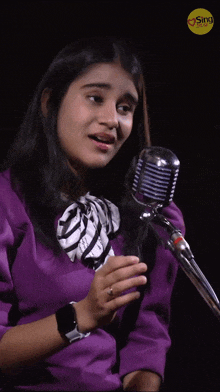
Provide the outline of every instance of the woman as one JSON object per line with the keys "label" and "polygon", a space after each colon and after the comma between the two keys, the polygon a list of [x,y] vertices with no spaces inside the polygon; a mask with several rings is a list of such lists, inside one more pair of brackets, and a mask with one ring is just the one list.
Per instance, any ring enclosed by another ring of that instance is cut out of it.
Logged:
{"label": "woman", "polygon": [[[166,352],[170,344],[168,329],[170,298],[176,274],[177,266],[171,255],[157,244],[150,232],[143,243],[141,260],[136,256],[137,240],[140,223],[138,214],[122,184],[131,160],[145,145],[150,143],[143,76],[139,61],[129,50],[126,44],[107,38],[84,39],[64,48],[53,61],[38,87],[25,117],[19,134],[9,153],[6,167],[0,177],[1,201],[0,267],[2,279],[0,283],[1,310],[0,315],[0,364],[3,389],[95,391],[126,390],[149,391],[158,390],[164,370]],[[181,213],[173,203],[163,212],[175,224],[182,229]],[[117,207],[112,202],[119,204],[121,218]]]}

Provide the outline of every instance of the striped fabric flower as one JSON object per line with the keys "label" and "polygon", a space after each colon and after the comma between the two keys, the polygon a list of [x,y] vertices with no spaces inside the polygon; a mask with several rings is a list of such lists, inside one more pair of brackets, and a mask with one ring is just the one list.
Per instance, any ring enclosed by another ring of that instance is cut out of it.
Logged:
{"label": "striped fabric flower", "polygon": [[103,264],[104,264],[109,256],[115,254],[110,244],[109,236],[114,233],[119,229],[120,221],[119,209],[107,199],[100,199],[87,193],[86,195],[81,197],[67,208],[58,222],[57,233],[57,238],[61,246],[70,258],[73,263],[76,258],[81,259],[84,264],[93,269],[96,270]]}

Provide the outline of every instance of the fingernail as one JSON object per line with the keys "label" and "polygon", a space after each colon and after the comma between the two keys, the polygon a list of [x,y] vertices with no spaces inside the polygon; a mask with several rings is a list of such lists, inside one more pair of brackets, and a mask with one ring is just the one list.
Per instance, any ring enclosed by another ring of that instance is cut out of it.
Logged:
{"label": "fingernail", "polygon": [[146,276],[142,276],[143,285],[144,284],[148,281],[147,280]]}
{"label": "fingernail", "polygon": [[139,259],[137,256],[131,256],[131,261],[135,263],[139,263],[140,260]]}

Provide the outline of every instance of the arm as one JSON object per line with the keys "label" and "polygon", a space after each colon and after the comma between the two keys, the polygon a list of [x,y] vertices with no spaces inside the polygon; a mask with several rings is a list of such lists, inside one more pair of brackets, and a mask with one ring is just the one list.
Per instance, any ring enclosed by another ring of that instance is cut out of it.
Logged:
{"label": "arm", "polygon": [[140,391],[149,392],[159,391],[159,389],[161,384],[161,380],[160,376],[153,372],[146,370],[139,370],[126,375],[124,378],[123,383],[123,389],[126,391],[135,391],[142,392]]}
{"label": "arm", "polygon": [[7,374],[12,374],[17,372],[20,367],[29,365],[29,366],[53,354],[68,345],[68,342],[64,340],[58,332],[55,314],[31,323],[13,327],[4,334],[0,342],[0,369]]}
{"label": "arm", "polygon": [[[109,258],[106,264],[96,272],[89,292],[86,298],[73,305],[76,311],[79,331],[84,333],[109,323],[112,321],[118,308],[131,302],[139,297],[139,292],[135,291],[128,294],[120,295],[126,290],[146,283],[146,278],[140,274],[146,272],[146,264],[140,263],[138,257],[128,256],[115,256]],[[49,356],[60,350],[69,344],[58,332],[55,314],[40,320],[26,324],[13,327],[4,334],[0,342],[0,369],[7,374],[11,374],[18,371],[21,366],[27,366],[35,363]],[[106,293],[109,287],[113,288],[114,297]]]}

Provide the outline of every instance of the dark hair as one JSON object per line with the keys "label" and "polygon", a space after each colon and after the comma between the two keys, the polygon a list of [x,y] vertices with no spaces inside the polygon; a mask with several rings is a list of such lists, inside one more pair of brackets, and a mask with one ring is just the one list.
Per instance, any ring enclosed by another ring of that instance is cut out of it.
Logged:
{"label": "dark hair", "polygon": [[[59,52],[52,62],[37,88],[27,111],[20,129],[11,148],[10,148],[4,168],[10,167],[13,183],[20,191],[26,202],[37,234],[43,243],[51,246],[55,251],[58,247],[54,229],[54,217],[68,205],[60,197],[61,189],[68,187],[68,192],[72,199],[77,197],[80,187],[80,179],[70,170],[64,153],[61,148],[57,134],[57,116],[61,101],[72,81],[84,72],[93,64],[119,61],[121,65],[132,77],[138,93],[140,102],[135,112],[134,118],[133,131],[114,159],[103,170],[94,170],[91,183],[91,191],[109,198],[110,192],[114,201],[119,201],[124,176],[132,159],[145,145],[150,143],[145,91],[143,74],[139,60],[132,52],[128,43],[108,37],[100,38],[81,39],[67,46]],[[48,114],[45,118],[41,111],[41,102],[42,92],[46,89],[50,89],[50,95],[48,109]]]}

